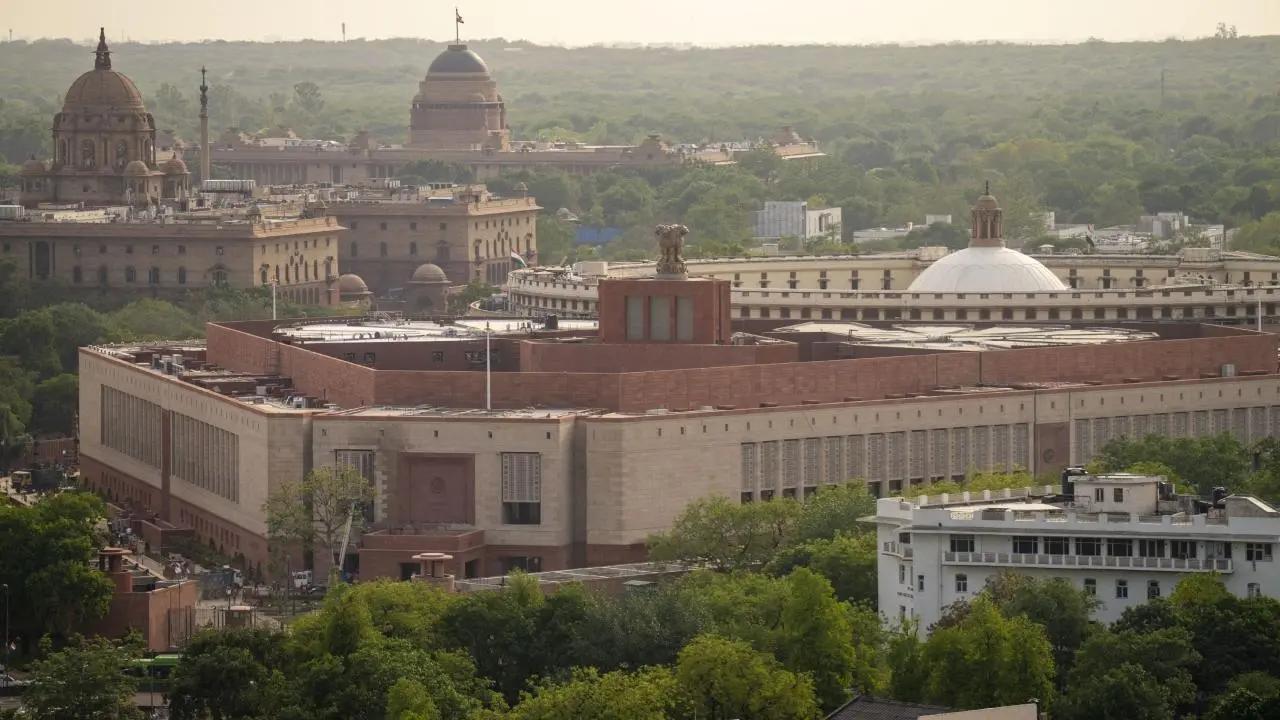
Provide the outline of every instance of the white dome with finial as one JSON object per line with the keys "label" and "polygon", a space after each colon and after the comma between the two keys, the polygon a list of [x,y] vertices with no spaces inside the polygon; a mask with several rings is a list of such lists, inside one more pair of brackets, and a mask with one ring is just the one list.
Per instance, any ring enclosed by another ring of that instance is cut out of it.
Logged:
{"label": "white dome with finial", "polygon": [[914,280],[906,290],[911,293],[1032,293],[1065,291],[1069,288],[1051,271],[1036,259],[1005,247],[1002,232],[1003,213],[989,187],[972,209],[972,227],[969,247],[949,254],[933,263]]}

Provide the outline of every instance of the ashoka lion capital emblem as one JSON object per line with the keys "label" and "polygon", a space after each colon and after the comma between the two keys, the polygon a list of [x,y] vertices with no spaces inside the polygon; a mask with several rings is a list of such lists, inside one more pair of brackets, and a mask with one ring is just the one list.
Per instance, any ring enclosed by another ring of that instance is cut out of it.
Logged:
{"label": "ashoka lion capital emblem", "polygon": [[687,270],[682,254],[684,238],[689,232],[686,226],[679,224],[661,224],[656,226],[654,231],[659,243],[660,255],[657,265],[656,272],[659,277],[676,278],[682,278],[687,277]]}

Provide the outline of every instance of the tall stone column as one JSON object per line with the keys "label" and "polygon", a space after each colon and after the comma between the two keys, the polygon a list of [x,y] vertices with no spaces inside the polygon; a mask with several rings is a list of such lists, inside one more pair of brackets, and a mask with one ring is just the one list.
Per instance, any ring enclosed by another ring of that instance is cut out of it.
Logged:
{"label": "tall stone column", "polygon": [[200,113],[200,178],[202,182],[211,178],[211,149],[208,131],[208,98],[207,94],[208,88],[206,80],[206,69],[202,67],[202,82],[200,88],[200,102],[201,106]]}

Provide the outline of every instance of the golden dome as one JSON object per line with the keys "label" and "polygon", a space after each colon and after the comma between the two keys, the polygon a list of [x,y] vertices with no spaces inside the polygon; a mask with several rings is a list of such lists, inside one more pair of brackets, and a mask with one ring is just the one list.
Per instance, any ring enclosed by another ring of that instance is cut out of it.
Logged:
{"label": "golden dome", "polygon": [[127,164],[124,170],[124,175],[129,176],[147,176],[150,172],[146,164],[139,160],[133,160]]}
{"label": "golden dome", "polygon": [[188,174],[189,171],[185,163],[181,158],[174,156],[165,162],[161,168],[166,175],[173,175]]}

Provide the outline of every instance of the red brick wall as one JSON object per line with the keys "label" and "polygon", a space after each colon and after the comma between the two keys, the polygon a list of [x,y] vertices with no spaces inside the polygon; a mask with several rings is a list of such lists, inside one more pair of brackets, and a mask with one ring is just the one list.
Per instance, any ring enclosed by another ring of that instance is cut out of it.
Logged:
{"label": "red brick wall", "polygon": [[[621,375],[614,373],[522,373],[492,373],[492,395],[494,407],[513,408],[536,406],[555,407],[616,408]],[[458,372],[406,371],[378,371],[376,375],[375,404],[413,405],[423,404],[453,407],[483,407],[485,392],[485,373],[481,371]]]}
{"label": "red brick wall", "polygon": [[797,404],[803,401],[838,402],[850,397],[874,399],[893,394],[921,393],[940,385],[973,384],[977,377],[978,359],[974,354],[951,353],[908,357],[712,368],[698,370],[664,371],[627,374],[623,376],[619,410],[631,412],[654,408],[689,408],[707,405],[732,405],[741,408],[758,406],[762,402]]}
{"label": "red brick wall", "polygon": [[149,651],[164,651],[170,649],[172,641],[181,641],[186,629],[170,626],[169,620],[172,615],[180,614],[171,612],[195,607],[198,596],[198,583],[192,580],[176,585],[144,593],[117,593],[113,595],[107,615],[92,625],[91,632],[111,638],[118,638],[127,635],[130,630],[138,630],[143,636]]}
{"label": "red brick wall", "polygon": [[1186,379],[1199,378],[1201,373],[1218,373],[1223,364],[1234,364],[1238,373],[1261,370],[1271,372],[1276,371],[1277,343],[1280,338],[1272,335],[1239,334],[1180,340],[1164,340],[1088,346],[1041,348],[982,352],[981,379],[986,384],[1007,384],[1048,380],[1115,383],[1131,378],[1157,380],[1166,374]]}
{"label": "red brick wall", "polygon": [[[312,351],[339,359],[346,359],[346,354],[353,353],[356,362],[364,364],[364,353],[374,353],[373,368],[382,370],[467,371],[477,369],[465,358],[468,351],[484,351],[486,341],[480,340],[423,341],[320,343],[308,346]],[[498,371],[518,371],[520,367],[520,340],[502,338],[491,338],[490,345],[493,355],[493,370]],[[433,357],[436,352],[441,353],[441,360],[437,362]]]}
{"label": "red brick wall", "polygon": [[650,344],[631,343],[625,344],[570,344],[546,342],[526,342],[521,344],[520,368],[527,372],[608,372],[619,373],[690,368],[703,368],[764,363],[793,362],[798,360],[798,347],[792,344],[780,345],[736,345]]}
{"label": "red brick wall", "polygon": [[[627,296],[650,297],[686,297],[693,299],[693,344],[723,344],[728,342],[731,334],[730,303],[730,283],[726,279],[698,278],[687,280],[644,279],[605,279],[598,284],[598,312],[601,342],[610,343],[628,343],[626,335],[626,300]],[[670,326],[673,337],[676,330],[676,304],[673,300],[670,304],[671,311]],[[646,328],[648,324],[649,303],[645,300]]]}
{"label": "red brick wall", "polygon": [[[686,344],[523,344],[520,372],[493,372],[492,393],[494,407],[587,407],[632,412],[655,408],[684,408],[718,404],[753,408],[761,403],[838,402],[850,397],[869,399],[924,392],[939,386],[1063,381],[1117,383],[1129,378],[1158,379],[1167,374],[1189,379],[1218,372],[1223,364],[1232,363],[1238,372],[1275,371],[1278,336],[1213,332],[1206,337],[1090,346],[1039,348],[998,351],[913,354],[811,362],[784,362],[797,356],[796,346],[703,347]],[[278,370],[303,392],[348,407],[376,404],[483,407],[485,391],[484,371],[375,370],[299,347],[280,345]],[[271,365],[272,341],[224,326],[210,325],[209,361],[234,370],[266,373]],[[758,364],[724,364],[745,361],[749,354]],[[667,368],[627,372],[634,367]]]}

